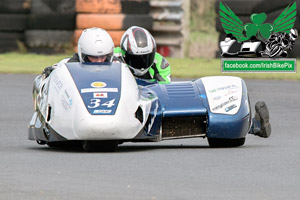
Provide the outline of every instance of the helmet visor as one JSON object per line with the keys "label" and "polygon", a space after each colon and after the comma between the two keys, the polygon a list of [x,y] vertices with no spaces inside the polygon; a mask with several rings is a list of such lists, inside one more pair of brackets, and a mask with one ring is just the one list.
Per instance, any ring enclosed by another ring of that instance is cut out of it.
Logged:
{"label": "helmet visor", "polygon": [[113,53],[108,53],[110,54],[97,56],[93,55],[89,55],[83,54],[83,57],[85,62],[111,62],[113,55]]}
{"label": "helmet visor", "polygon": [[136,69],[146,69],[150,67],[153,64],[155,55],[155,51],[148,54],[142,55],[133,55],[129,53],[126,52],[124,58],[125,62],[132,67]]}

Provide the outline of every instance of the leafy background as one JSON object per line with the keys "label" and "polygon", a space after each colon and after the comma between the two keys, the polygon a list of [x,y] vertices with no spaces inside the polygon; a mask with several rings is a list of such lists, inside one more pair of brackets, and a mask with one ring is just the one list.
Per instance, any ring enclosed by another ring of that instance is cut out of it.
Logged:
{"label": "leafy background", "polygon": [[215,0],[191,0],[190,24],[190,37],[188,43],[189,47],[188,52],[189,57],[194,58],[204,57],[207,58],[214,58],[218,49],[218,33],[216,30],[216,21],[215,4]]}

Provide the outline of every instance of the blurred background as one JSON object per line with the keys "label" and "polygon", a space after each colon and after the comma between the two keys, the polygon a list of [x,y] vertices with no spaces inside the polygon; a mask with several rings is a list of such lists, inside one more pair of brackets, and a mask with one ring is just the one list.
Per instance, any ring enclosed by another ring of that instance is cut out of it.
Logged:
{"label": "blurred background", "polygon": [[211,0],[112,0],[0,0],[0,53],[16,51],[23,53],[30,52],[47,54],[62,53],[69,53],[76,50],[77,41],[83,29],[91,27],[100,27],[109,31],[114,41],[116,46],[118,46],[122,35],[126,29],[133,25],[141,26],[149,30],[155,38],[158,46],[158,51],[165,56],[172,57],[215,57],[218,46],[218,34],[215,28],[215,1]]}
{"label": "blurred background", "polygon": [[[116,46],[118,46],[122,35],[126,29],[133,25],[141,26],[149,30],[155,38],[158,46],[158,52],[167,57],[212,58],[219,57],[219,41],[224,39],[225,35],[217,14],[219,9],[219,4],[220,0],[1,0],[0,5],[0,53],[15,51],[22,52],[30,52],[47,54],[60,53],[68,53],[76,50],[77,41],[83,29],[91,27],[100,27],[109,31],[114,41]],[[267,22],[271,22],[294,0],[221,0],[225,3],[237,14],[241,20],[245,23],[250,21],[250,15],[255,12],[266,12],[268,16]],[[298,40],[296,46],[296,51],[293,51],[293,57],[299,55],[298,48],[300,43]],[[300,26],[298,18],[294,26],[299,30]]]}

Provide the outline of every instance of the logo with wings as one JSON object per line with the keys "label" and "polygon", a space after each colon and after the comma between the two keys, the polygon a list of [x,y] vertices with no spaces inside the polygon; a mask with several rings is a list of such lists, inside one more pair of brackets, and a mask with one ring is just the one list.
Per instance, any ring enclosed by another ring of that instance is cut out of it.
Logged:
{"label": "logo with wings", "polygon": [[244,24],[239,18],[227,5],[220,2],[220,10],[219,12],[221,24],[226,34],[226,38],[220,42],[221,52],[222,50],[221,57],[271,57],[269,58],[277,57],[288,57],[288,51],[292,50],[296,42],[296,38],[298,37],[298,30],[293,29],[296,19],[296,2],[287,6],[285,10],[271,23],[265,23],[267,17],[266,13],[253,13],[250,17],[251,23]]}
{"label": "logo with wings", "polygon": [[248,23],[244,24],[239,18],[227,5],[220,2],[220,7],[219,13],[222,26],[226,34],[231,34],[240,42],[248,40],[253,36],[256,36],[258,39],[263,40],[268,39],[272,33],[277,33],[282,32],[289,33],[293,27],[296,19],[296,2],[289,6],[276,18],[272,24],[268,23],[264,23],[267,18],[266,13],[254,13],[249,17],[252,23]]}

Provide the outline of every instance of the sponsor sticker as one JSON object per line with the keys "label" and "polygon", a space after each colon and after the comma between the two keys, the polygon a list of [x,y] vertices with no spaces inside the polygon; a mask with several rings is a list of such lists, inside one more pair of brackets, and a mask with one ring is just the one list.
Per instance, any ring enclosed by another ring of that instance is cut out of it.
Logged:
{"label": "sponsor sticker", "polygon": [[81,93],[85,93],[96,92],[118,92],[118,88],[83,88],[85,89],[81,89]]}
{"label": "sponsor sticker", "polygon": [[108,97],[108,93],[100,92],[102,93],[93,93],[93,97],[96,98],[107,98]]}
{"label": "sponsor sticker", "polygon": [[57,92],[59,93],[63,86],[63,84],[56,75],[53,79],[54,84],[55,82],[55,87],[54,87]]}
{"label": "sponsor sticker", "polygon": [[101,88],[106,87],[107,84],[104,82],[95,82],[91,83],[91,86],[95,88]]}
{"label": "sponsor sticker", "polygon": [[71,106],[73,102],[73,101],[68,92],[67,91],[66,89],[65,92],[64,90],[65,96],[69,105]]}
{"label": "sponsor sticker", "polygon": [[[231,114],[236,114],[239,110],[241,103],[243,93],[241,92],[243,91],[242,82],[240,78],[235,77],[231,77],[227,76],[229,77],[210,77],[200,78],[203,82],[207,96],[210,111],[213,113],[224,114],[233,115]],[[236,104],[236,107],[226,111],[225,108],[229,107],[234,104]]]}
{"label": "sponsor sticker", "polygon": [[67,110],[70,109],[73,103],[73,101],[68,92],[66,91],[68,90],[64,90],[64,92],[61,97],[61,101],[62,105],[66,111]]}
{"label": "sponsor sticker", "polygon": [[227,96],[231,94],[233,94],[239,92],[236,90],[230,90],[232,91],[229,91],[224,95]]}
{"label": "sponsor sticker", "polygon": [[209,90],[208,92],[213,93],[220,91],[229,90],[237,89],[239,87],[236,85],[232,85],[234,84],[230,85],[224,86]]}
{"label": "sponsor sticker", "polygon": [[70,109],[70,105],[69,104],[63,95],[61,97],[61,103],[64,109],[66,110]]}
{"label": "sponsor sticker", "polygon": [[222,108],[228,104],[237,100],[239,99],[235,96],[231,96],[228,100],[220,104],[212,109],[214,111],[216,111]]}
{"label": "sponsor sticker", "polygon": [[237,106],[238,105],[234,104],[230,106],[224,109],[226,110],[224,111],[228,112],[233,109],[237,107]]}
{"label": "sponsor sticker", "polygon": [[221,96],[220,95],[215,97],[212,99],[216,101],[221,99]]}
{"label": "sponsor sticker", "polygon": [[112,110],[94,110],[93,113],[95,114],[104,113],[102,114],[107,114],[112,112]]}

